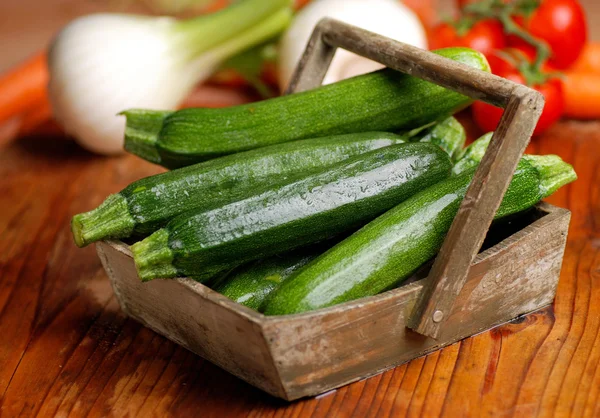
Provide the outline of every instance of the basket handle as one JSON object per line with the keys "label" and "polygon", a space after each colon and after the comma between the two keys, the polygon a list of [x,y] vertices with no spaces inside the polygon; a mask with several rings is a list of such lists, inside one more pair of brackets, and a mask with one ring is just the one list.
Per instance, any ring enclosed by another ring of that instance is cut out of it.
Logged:
{"label": "basket handle", "polygon": [[450,314],[456,298],[464,285],[471,265],[480,249],[488,229],[533,132],[544,106],[544,98],[538,91],[424,50],[391,39],[337,20],[326,18],[317,24],[289,84],[286,94],[309,90],[321,85],[337,48],[341,48],[378,62],[392,69],[414,76],[468,96],[505,109],[499,125],[469,187],[408,321],[408,326],[422,335],[437,338],[441,326]]}

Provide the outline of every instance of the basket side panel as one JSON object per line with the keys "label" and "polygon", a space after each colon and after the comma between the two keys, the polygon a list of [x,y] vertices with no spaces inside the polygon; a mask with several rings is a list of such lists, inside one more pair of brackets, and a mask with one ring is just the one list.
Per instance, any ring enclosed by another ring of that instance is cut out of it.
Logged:
{"label": "basket side panel", "polygon": [[145,284],[139,280],[133,260],[129,255],[106,243],[97,243],[97,250],[123,310],[129,315],[151,329],[210,361],[229,372],[275,396],[284,397],[281,382],[262,334],[260,326],[239,313],[209,299],[203,294],[210,290],[199,284],[191,283],[190,279],[178,280],[155,280]]}
{"label": "basket side panel", "polygon": [[568,211],[556,208],[556,212],[546,216],[478,256],[448,320],[437,340],[415,333],[405,326],[422,286],[422,281],[416,282],[378,296],[364,299],[363,304],[352,303],[312,313],[284,317],[267,325],[266,334],[289,399],[294,399],[317,394],[372,375],[433,351],[438,348],[508,321],[520,315],[537,310],[551,303],[554,298],[562,261],[570,216]]}

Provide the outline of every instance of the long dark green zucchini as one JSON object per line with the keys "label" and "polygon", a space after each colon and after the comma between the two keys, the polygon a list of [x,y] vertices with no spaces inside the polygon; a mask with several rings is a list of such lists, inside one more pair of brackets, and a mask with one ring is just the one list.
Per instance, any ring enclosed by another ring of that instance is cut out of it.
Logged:
{"label": "long dark green zucchini", "polygon": [[81,247],[98,240],[108,238],[124,238],[133,235],[149,234],[164,226],[173,217],[189,210],[211,206],[217,206],[231,200],[253,194],[257,188],[280,182],[291,176],[296,176],[325,168],[351,157],[384,147],[405,142],[401,136],[383,132],[366,132],[305,140],[275,145],[228,156],[135,181],[117,194],[111,195],[96,209],[75,216],[72,221],[72,231],[76,244]]}
{"label": "long dark green zucchini", "polygon": [[[297,313],[317,309],[379,293],[395,286],[407,278],[424,263],[433,257],[438,252],[454,218],[474,173],[475,168],[436,184],[405,201],[367,225],[319,257],[287,280],[271,294],[265,305],[264,312],[268,315],[279,315]],[[577,179],[572,167],[555,155],[542,156],[526,156],[521,160],[496,216],[498,218],[519,212],[530,207],[562,186]]]}
{"label": "long dark green zucchini", "polygon": [[417,192],[449,176],[451,165],[448,155],[437,146],[429,143],[410,143],[382,148],[339,163],[322,172],[312,174],[262,190],[254,196],[213,209],[184,214],[174,219],[164,228],[132,246],[132,250],[140,278],[144,280],[182,276],[193,276],[198,280],[205,279],[239,264],[289,250],[328,238],[367,222]]}
{"label": "long dark green zucchini", "polygon": [[[443,120],[472,102],[470,98],[430,83],[387,68],[308,91],[240,106],[218,109],[198,108],[180,110],[172,113],[132,109],[123,112],[127,119],[125,138],[125,149],[149,161],[172,168],[254,148],[306,138],[367,131],[407,131],[432,122]],[[484,56],[469,48],[448,48],[434,51],[440,55],[488,72],[489,66]]]}

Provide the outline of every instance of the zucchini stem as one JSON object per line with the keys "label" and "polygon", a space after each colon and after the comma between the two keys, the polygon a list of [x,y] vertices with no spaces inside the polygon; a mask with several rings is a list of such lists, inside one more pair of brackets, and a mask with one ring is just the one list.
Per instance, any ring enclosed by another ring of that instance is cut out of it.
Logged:
{"label": "zucchini stem", "polygon": [[145,239],[131,246],[132,251],[135,263],[140,279],[145,282],[157,278],[171,278],[177,276],[177,270],[172,264],[174,256],[173,252],[168,246],[169,232],[165,229],[160,229]]}
{"label": "zucchini stem", "polygon": [[131,109],[119,113],[126,117],[125,139],[125,143],[124,147],[127,151],[153,163],[160,164],[162,160],[156,145],[165,118],[174,112],[166,111],[160,111],[140,109]]}
{"label": "zucchini stem", "polygon": [[75,215],[71,222],[71,226],[72,232],[76,245],[81,248],[86,246],[92,242],[107,238],[123,238],[129,236],[133,230],[135,222],[129,211],[126,198],[119,194],[113,194],[108,197],[100,206],[91,211]]}
{"label": "zucchini stem", "polygon": [[578,179],[577,174],[572,166],[564,161],[557,155],[526,155],[522,158],[527,160],[538,172],[540,176],[540,192],[544,198],[550,196],[561,187]]}

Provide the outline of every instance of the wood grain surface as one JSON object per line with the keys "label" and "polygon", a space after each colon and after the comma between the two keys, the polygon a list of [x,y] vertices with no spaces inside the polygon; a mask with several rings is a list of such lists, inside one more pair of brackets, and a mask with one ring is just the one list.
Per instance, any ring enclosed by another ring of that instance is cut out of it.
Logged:
{"label": "wood grain surface", "polygon": [[269,396],[123,316],[93,248],[76,249],[69,234],[70,216],[99,204],[108,193],[115,192],[133,180],[160,170],[134,157],[104,158],[86,153],[70,142],[47,137],[21,139],[0,149],[0,410],[1,416],[137,416],[268,417],[326,416],[347,417],[458,416],[600,416],[600,174],[600,123],[561,122],[542,138],[535,138],[528,151],[557,154],[574,164],[580,179],[547,200],[572,211],[571,228],[557,297],[553,307],[468,339],[384,373],[321,396],[289,404]]}

